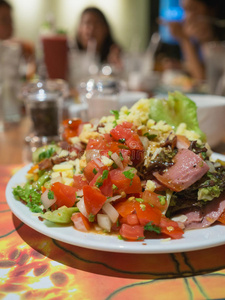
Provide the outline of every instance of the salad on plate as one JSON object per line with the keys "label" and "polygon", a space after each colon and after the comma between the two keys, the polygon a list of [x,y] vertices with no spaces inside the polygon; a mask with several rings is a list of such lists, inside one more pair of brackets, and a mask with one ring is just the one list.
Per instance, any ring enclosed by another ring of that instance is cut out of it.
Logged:
{"label": "salad on plate", "polygon": [[168,99],[141,99],[130,108],[123,107],[118,111],[111,111],[109,116],[103,117],[99,120],[92,120],[88,123],[84,123],[79,119],[69,119],[63,121],[63,129],[62,140],[56,144],[51,144],[38,148],[33,154],[33,163],[26,175],[26,182],[13,188],[13,194],[15,199],[23,202],[38,219],[43,221],[47,220],[53,223],[74,226],[75,230],[115,235],[126,241],[143,241],[147,239],[181,239],[186,230],[197,229],[210,226],[217,222],[225,223],[225,163],[219,159],[213,161],[211,148],[207,143],[205,135],[200,129],[198,123],[196,105],[192,100],[179,92],[169,93]]}

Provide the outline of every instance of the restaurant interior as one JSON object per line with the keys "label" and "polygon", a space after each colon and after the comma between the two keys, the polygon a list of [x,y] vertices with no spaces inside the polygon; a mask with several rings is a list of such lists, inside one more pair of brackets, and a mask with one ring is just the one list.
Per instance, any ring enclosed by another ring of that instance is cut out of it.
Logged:
{"label": "restaurant interior", "polygon": [[[131,128],[125,121],[118,143],[123,143],[123,150],[128,151],[127,134],[131,129],[141,135],[141,149],[149,154],[148,142],[157,138],[157,129],[166,132],[167,125],[179,137],[183,135],[188,139],[188,147],[202,158],[202,149],[213,157],[205,168],[214,169],[214,157],[220,169],[225,167],[225,1],[221,0],[7,0],[0,0],[0,216],[0,268],[0,300],[64,299],[115,300],[126,299],[182,299],[186,300],[225,299],[224,281],[225,271],[225,203],[216,205],[223,211],[215,226],[190,231],[180,240],[173,240],[170,235],[161,242],[159,238],[145,242],[139,235],[139,242],[108,240],[107,227],[103,224],[104,234],[93,238],[78,230],[74,239],[70,233],[64,234],[68,226],[50,222],[44,227],[43,217],[32,216],[17,204],[11,192],[15,184],[36,175],[35,168],[49,168],[37,163],[36,155],[49,150],[49,145],[67,145],[66,153],[77,151],[82,154],[89,140],[98,140],[100,132],[109,133],[105,130],[113,117],[114,122],[107,142],[111,143],[115,127],[122,126],[119,122],[122,114],[127,121],[132,114],[137,118]],[[147,98],[152,103],[146,123],[154,129],[144,133],[142,104],[147,105]],[[111,149],[105,157],[104,169],[110,161],[123,169],[125,156],[118,162],[119,157],[111,158]],[[170,133],[167,139],[153,155],[155,160],[163,147],[174,147]],[[130,200],[143,201],[132,188],[133,176],[129,188]],[[81,166],[74,162],[72,175],[65,185],[74,186],[71,180]],[[93,145],[90,159],[96,160],[100,157]],[[131,163],[139,165],[139,157]],[[165,115],[152,110],[156,107]],[[65,162],[62,153],[58,160]],[[57,174],[63,178],[61,168]],[[47,189],[42,185],[41,194]],[[124,170],[129,173],[130,164]],[[79,205],[80,215],[84,208]],[[157,119],[160,114],[165,119]],[[159,189],[159,195],[165,192]],[[202,236],[200,230],[206,230]],[[157,125],[159,120],[163,125]],[[162,169],[158,176],[162,176]]]}

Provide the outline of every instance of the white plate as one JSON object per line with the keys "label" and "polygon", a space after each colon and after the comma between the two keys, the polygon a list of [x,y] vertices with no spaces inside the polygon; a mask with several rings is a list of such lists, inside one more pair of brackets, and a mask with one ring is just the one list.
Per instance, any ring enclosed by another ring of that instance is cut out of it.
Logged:
{"label": "white plate", "polygon": [[[184,237],[178,240],[151,239],[147,239],[143,242],[127,242],[119,239],[115,236],[106,235],[91,233],[84,233],[76,230],[71,226],[61,227],[49,222],[40,221],[36,215],[30,212],[30,210],[23,204],[15,199],[12,193],[12,188],[26,181],[25,176],[31,165],[28,165],[16,173],[10,180],[6,189],[6,197],[8,204],[15,215],[28,226],[41,233],[47,236],[69,244],[92,249],[114,252],[133,253],[169,253],[199,250],[225,244],[225,226],[221,225],[217,225],[207,228],[189,231],[185,232]],[[225,156],[218,154],[214,154],[213,156],[222,160],[225,160]]]}

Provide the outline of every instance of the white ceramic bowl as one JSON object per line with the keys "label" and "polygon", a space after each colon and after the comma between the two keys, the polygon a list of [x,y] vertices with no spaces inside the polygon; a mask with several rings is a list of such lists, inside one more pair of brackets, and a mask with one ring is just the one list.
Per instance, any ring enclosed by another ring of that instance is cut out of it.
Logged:
{"label": "white ceramic bowl", "polygon": [[[122,91],[119,96],[117,108],[115,109],[119,109],[123,106],[127,106],[129,108],[135,103],[139,100],[142,99],[148,98],[148,94],[144,92],[128,91]],[[70,104],[67,108],[69,117],[74,118],[72,117],[80,118],[84,121],[88,121],[88,105],[84,103],[72,103],[74,104]],[[106,110],[110,116],[110,111],[112,108],[109,101],[108,106],[107,108],[107,100],[105,103],[106,106],[102,107],[102,111],[101,113],[101,108],[99,108],[101,117],[108,114],[105,114]]]}
{"label": "white ceramic bowl", "polygon": [[199,125],[202,131],[206,134],[208,143],[212,147],[216,146],[223,140],[225,140],[225,97],[213,95],[206,95],[190,94],[186,95],[195,102],[197,106],[197,111],[198,115]]}

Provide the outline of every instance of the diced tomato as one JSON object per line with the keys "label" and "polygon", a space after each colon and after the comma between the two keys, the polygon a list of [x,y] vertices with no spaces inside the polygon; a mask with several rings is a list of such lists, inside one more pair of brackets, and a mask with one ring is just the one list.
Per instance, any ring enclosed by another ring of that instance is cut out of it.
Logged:
{"label": "diced tomato", "polygon": [[[112,197],[113,193],[112,183],[111,179],[110,174],[107,167],[101,167],[98,172],[91,181],[89,185],[91,186],[95,186],[99,188],[103,195],[107,196],[108,197]],[[107,178],[104,179],[102,178],[104,170],[106,173],[107,171]]]}
{"label": "diced tomato", "polygon": [[72,207],[75,203],[76,199],[76,193],[77,189],[73,187],[63,184],[59,182],[56,182],[52,184],[51,189],[53,191],[56,198],[56,201],[54,205],[57,205],[57,207],[60,207],[64,205],[68,207]]}
{"label": "diced tomato", "polygon": [[112,136],[108,133],[106,133],[105,135],[104,133],[104,138],[106,142],[106,143],[110,143],[115,141]]}
{"label": "diced tomato", "polygon": [[94,139],[89,139],[86,149],[86,150],[90,150],[94,149],[99,150],[107,150],[108,148],[106,140],[105,141],[104,136],[99,136],[98,138]]}
{"label": "diced tomato", "polygon": [[184,233],[184,231],[179,227],[178,223],[167,218],[163,215],[162,216],[160,221],[161,233],[165,234],[170,237],[174,239],[178,239],[181,238]]}
{"label": "diced tomato", "polygon": [[64,130],[63,135],[63,139],[69,142],[69,140],[70,138],[78,135],[78,131],[79,125],[83,122],[79,119],[67,119],[63,121]]}
{"label": "diced tomato", "polygon": [[110,133],[115,140],[118,141],[122,139],[128,140],[132,135],[133,133],[132,129],[131,129],[133,125],[132,124],[128,122],[124,122],[124,123],[118,125],[113,128],[110,132]]}
{"label": "diced tomato", "polygon": [[163,197],[153,192],[151,192],[147,190],[146,189],[143,193],[141,198],[146,202],[153,205],[154,206],[160,209],[161,212],[162,210],[162,212],[166,210],[168,205],[166,199],[164,204],[163,205],[163,201],[160,201],[160,197]]}
{"label": "diced tomato", "polygon": [[140,223],[140,224],[144,226],[150,222],[151,222],[155,225],[159,225],[160,224],[161,216],[162,216],[161,212],[157,207],[153,207],[147,203],[140,203],[136,201],[136,203],[135,207],[138,219]]}
{"label": "diced tomato", "polygon": [[102,207],[105,202],[107,198],[107,197],[102,194],[100,190],[94,187],[90,186],[84,186],[83,188],[84,198],[84,202],[88,215],[96,215]]}
{"label": "diced tomato", "polygon": [[134,213],[127,216],[127,224],[130,225],[140,225],[137,215],[137,214]]}
{"label": "diced tomato", "polygon": [[73,118],[75,119],[66,119],[62,121],[64,122],[62,122],[64,127],[67,128],[69,128],[73,130],[77,130],[77,129],[82,122],[82,120],[80,119]]}
{"label": "diced tomato", "polygon": [[131,137],[127,140],[126,140],[125,144],[132,150],[139,150],[143,151],[144,150],[143,145],[137,133],[133,133]]}
{"label": "diced tomato", "polygon": [[225,224],[225,211],[224,211],[219,218],[218,221],[224,224]]}
{"label": "diced tomato", "polygon": [[78,212],[79,213],[74,213],[71,218],[71,219],[73,222],[76,229],[82,231],[89,231],[91,227],[91,223],[88,220],[82,213]]}
{"label": "diced tomato", "polygon": [[82,186],[88,185],[88,181],[86,179],[83,175],[74,175],[73,177],[74,181],[73,186],[74,187],[78,190],[82,189],[84,187]]}
{"label": "diced tomato", "polygon": [[114,184],[117,188],[114,192],[118,194],[124,191],[127,194],[136,193],[140,193],[142,190],[140,177],[135,174],[132,180],[126,177],[123,173],[123,171],[118,169],[113,169],[115,170],[111,170],[110,173],[112,184]]}
{"label": "diced tomato", "polygon": [[143,241],[144,239],[144,230],[143,226],[139,225],[135,225],[133,226],[126,224],[122,224],[122,225],[120,229],[120,235],[125,239],[131,241]]}
{"label": "diced tomato", "polygon": [[103,164],[100,159],[97,158],[94,160],[89,161],[87,165],[84,169],[84,174],[88,182],[89,182],[93,179],[96,174],[96,172],[98,172],[101,166],[102,168]]}
{"label": "diced tomato", "polygon": [[126,201],[121,201],[115,204],[114,206],[116,210],[117,210],[120,215],[121,216],[125,218],[129,215],[133,213],[135,210],[135,205],[136,201],[124,200]]}

